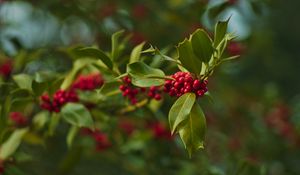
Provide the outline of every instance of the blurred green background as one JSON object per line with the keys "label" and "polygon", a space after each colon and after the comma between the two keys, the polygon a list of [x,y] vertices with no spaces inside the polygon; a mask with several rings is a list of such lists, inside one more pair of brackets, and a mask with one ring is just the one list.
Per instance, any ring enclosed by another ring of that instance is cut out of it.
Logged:
{"label": "blurred green background", "polygon": [[235,53],[241,54],[240,58],[222,66],[210,81],[209,88],[213,98],[213,103],[203,103],[208,122],[205,149],[197,152],[190,160],[182,148],[180,141],[176,139],[172,141],[155,139],[144,141],[144,136],[138,136],[131,141],[123,144],[122,148],[114,148],[98,153],[75,154],[82,148],[76,147],[68,152],[63,138],[58,137],[47,141],[48,147],[22,145],[23,159],[32,154],[28,160],[16,165],[11,171],[13,175],[68,174],[76,175],[87,174],[135,174],[226,175],[300,175],[300,169],[300,83],[299,79],[300,55],[299,48],[300,36],[299,11],[300,1],[260,0],[150,0],[146,1],[128,0],[47,0],[11,1],[0,0],[0,49],[1,57],[8,57],[13,59],[23,53],[43,52],[43,64],[26,64],[25,72],[33,72],[43,69],[56,69],[63,72],[68,69],[68,63],[62,61],[63,54],[59,53],[58,48],[76,45],[97,45],[105,50],[110,48],[110,35],[121,29],[125,29],[127,34],[131,34],[130,48],[144,41],[162,49],[172,48],[197,28],[203,28],[212,33],[215,21],[230,18],[229,31],[235,33],[238,37],[228,50],[228,54]]}

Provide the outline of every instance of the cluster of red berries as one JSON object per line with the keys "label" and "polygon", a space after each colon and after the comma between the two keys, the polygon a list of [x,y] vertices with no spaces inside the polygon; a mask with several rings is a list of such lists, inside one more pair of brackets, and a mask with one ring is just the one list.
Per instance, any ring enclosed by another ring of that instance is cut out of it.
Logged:
{"label": "cluster of red berries", "polygon": [[126,120],[120,120],[118,124],[118,126],[122,132],[129,136],[132,135],[133,132],[135,131],[136,127],[135,127],[133,122]]}
{"label": "cluster of red berries", "polygon": [[242,44],[242,43],[231,41],[233,42],[230,42],[227,48],[227,51],[230,56],[241,55],[245,50],[245,45]]}
{"label": "cluster of red berries", "polygon": [[101,151],[105,150],[110,147],[111,147],[112,144],[111,143],[107,135],[107,134],[104,133],[97,129],[94,131],[88,128],[84,128],[81,130],[81,134],[84,135],[86,135],[91,137],[95,140],[96,144],[96,149],[97,151]]}
{"label": "cluster of red berries", "polygon": [[48,94],[45,94],[41,96],[42,103],[41,106],[42,108],[47,110],[51,112],[56,112],[56,113],[60,112],[62,106],[67,103],[70,102],[76,102],[78,101],[78,97],[74,90],[67,91],[63,90],[59,90],[54,93],[52,100],[51,99]]}
{"label": "cluster of red berries", "polygon": [[172,140],[173,137],[170,131],[163,123],[159,122],[153,122],[155,123],[150,123],[148,126],[148,127],[151,131],[154,137],[155,138],[157,139]]}
{"label": "cluster of red berries", "polygon": [[10,73],[11,75],[12,69],[12,63],[9,59],[8,61],[6,61],[0,65],[0,75],[4,76],[5,77],[9,77]]}
{"label": "cluster of red berries", "polygon": [[148,95],[147,93],[148,97],[149,97],[156,100],[160,100],[162,98],[161,95],[161,88],[158,86],[152,86],[149,88]]}
{"label": "cluster of red berries", "polygon": [[9,117],[11,121],[13,121],[16,126],[23,126],[27,124],[27,119],[22,113],[18,112],[10,112]]}
{"label": "cluster of red berries", "polygon": [[167,80],[165,81],[164,90],[165,92],[169,93],[170,96],[175,96],[179,97],[184,94],[187,93],[191,92],[195,93],[197,97],[200,97],[204,95],[207,91],[207,80],[201,81],[197,79],[196,79],[188,72],[178,72],[171,76],[174,80]]}
{"label": "cluster of red berries", "polygon": [[[120,85],[119,89],[123,92],[122,94],[123,96],[128,98],[132,104],[136,104],[138,100],[137,101],[137,96],[141,91],[141,93],[145,93],[147,90],[146,88],[138,88],[133,86],[131,82],[131,79],[127,76],[123,78],[123,80],[124,84]],[[160,87],[156,86],[151,86],[148,90],[147,97],[148,95],[148,97],[156,100],[160,100],[161,98],[161,92]]]}
{"label": "cluster of red berries", "polygon": [[72,86],[73,89],[86,90],[93,90],[99,88],[103,85],[104,82],[103,78],[100,73],[91,73],[93,74],[85,75],[80,75],[75,81]]}
{"label": "cluster of red berries", "polygon": [[266,124],[270,127],[274,129],[277,133],[286,139],[291,143],[300,145],[300,139],[295,128],[291,122],[289,120],[289,116],[291,115],[289,107],[283,104],[278,104],[280,105],[277,105],[268,113],[266,118],[265,119]]}
{"label": "cluster of red berries", "polygon": [[[120,85],[119,89],[123,92],[122,94],[123,96],[128,98],[132,104],[136,104],[137,102],[137,96],[139,92],[139,89],[133,86],[132,87],[131,80],[128,76],[127,76],[123,78],[123,83],[125,84]],[[143,88],[141,88],[140,91],[145,91],[145,89]]]}

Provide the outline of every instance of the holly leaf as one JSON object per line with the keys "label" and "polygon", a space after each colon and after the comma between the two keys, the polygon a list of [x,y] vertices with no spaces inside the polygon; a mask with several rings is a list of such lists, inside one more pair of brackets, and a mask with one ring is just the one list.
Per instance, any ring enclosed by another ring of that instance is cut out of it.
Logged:
{"label": "holly leaf", "polygon": [[194,53],[192,45],[190,41],[186,39],[183,42],[179,43],[178,47],[177,48],[178,53],[179,57],[178,58],[182,64],[184,68],[185,68],[190,72],[194,73],[198,75],[201,71],[202,64],[201,62]]}
{"label": "holly leaf", "polygon": [[145,87],[156,86],[163,85],[164,83],[165,75],[163,71],[159,69],[153,68],[149,66],[142,62],[133,62],[135,63],[128,64],[127,67],[127,71],[132,79],[132,84],[136,85],[134,86]]}
{"label": "holly leaf", "polygon": [[0,160],[5,160],[15,152],[19,146],[23,137],[28,131],[30,129],[26,128],[21,128],[23,129],[16,129],[5,142],[1,145],[0,154]]}
{"label": "holly leaf", "polygon": [[183,141],[184,145],[188,152],[190,157],[191,157],[192,153],[198,149],[203,148],[204,148],[204,144],[203,144],[205,136],[206,126],[206,121],[205,116],[201,108],[198,103],[194,103],[193,107],[188,115],[187,120],[184,125],[180,128],[179,133],[180,136],[182,141]]}
{"label": "holly leaf", "polygon": [[133,63],[139,61],[142,51],[143,47],[145,43],[146,42],[143,42],[141,43],[134,48],[131,53],[129,63]]}
{"label": "holly leaf", "polygon": [[119,86],[122,84],[121,81],[108,81],[110,82],[105,82],[101,88],[100,87],[99,93],[103,94],[104,95],[108,95],[116,91],[119,91]]}
{"label": "holly leaf", "polygon": [[112,47],[111,56],[112,60],[114,60],[119,56],[120,52],[120,48],[119,39],[123,34],[126,31],[122,30],[120,31],[119,31],[113,34],[111,39],[112,43]]}
{"label": "holly leaf", "polygon": [[214,49],[212,45],[212,41],[208,34],[202,29],[198,29],[192,34],[190,39],[192,44],[193,51],[197,57],[201,61],[205,62],[207,63],[210,59],[214,51]]}
{"label": "holly leaf", "polygon": [[94,127],[94,123],[91,115],[84,105],[75,103],[68,103],[63,107],[61,111],[61,115],[64,120],[72,125],[79,127],[85,127],[92,128]]}
{"label": "holly leaf", "polygon": [[69,130],[67,136],[67,141],[66,139],[68,147],[71,147],[76,136],[79,130],[79,127],[75,126],[72,126]]}
{"label": "holly leaf", "polygon": [[176,131],[180,130],[179,125],[183,122],[188,119],[188,116],[190,113],[194,103],[195,103],[196,97],[194,93],[186,93],[178,98],[174,104],[172,106],[169,112],[169,121],[171,132],[173,135]]}
{"label": "holly leaf", "polygon": [[17,85],[22,89],[26,89],[30,91],[31,93],[32,91],[32,82],[33,80],[31,76],[26,74],[21,74],[13,76],[13,78]]}
{"label": "holly leaf", "polygon": [[76,49],[75,52],[78,56],[83,57],[95,58],[99,59],[110,69],[114,68],[113,67],[113,64],[111,60],[106,54],[105,52],[99,49],[94,48],[90,47],[86,47],[84,48]]}
{"label": "holly leaf", "polygon": [[215,48],[217,47],[224,38],[226,34],[227,30],[228,23],[230,19],[230,17],[228,20],[224,21],[218,21],[216,25],[215,26],[214,41],[214,43],[213,44]]}

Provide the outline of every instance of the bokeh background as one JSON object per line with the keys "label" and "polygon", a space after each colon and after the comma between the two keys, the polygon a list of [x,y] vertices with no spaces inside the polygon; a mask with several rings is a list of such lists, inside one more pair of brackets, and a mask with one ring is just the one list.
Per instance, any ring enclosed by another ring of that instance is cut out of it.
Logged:
{"label": "bokeh background", "polygon": [[[299,11],[300,1],[260,0],[150,0],[42,0],[12,1],[0,0],[0,52],[2,60],[24,57],[24,71],[30,73],[46,69],[62,72],[70,70],[70,63],[64,59],[65,55],[59,49],[79,45],[96,45],[105,50],[110,49],[110,35],[123,28],[132,36],[128,43],[130,48],[144,41],[163,49],[171,49],[196,29],[201,27],[212,33],[215,21],[230,18],[229,31],[235,33],[238,38],[228,47],[228,54],[240,54],[241,57],[220,67],[210,80],[209,89],[213,97],[213,103],[203,102],[208,123],[204,150],[198,151],[190,160],[179,139],[162,137],[158,132],[167,128],[159,125],[153,126],[155,135],[149,138],[147,129],[141,127],[142,113],[128,119],[122,128],[138,130],[124,141],[108,149],[97,152],[86,152],[80,146],[67,150],[64,139],[58,136],[47,140],[47,146],[37,146],[29,144],[21,145],[20,162],[10,168],[9,173],[14,175],[67,174],[77,175],[88,174],[137,174],[220,175],[300,175],[300,83],[299,79],[300,55],[299,48],[300,36]],[[40,61],[31,61],[32,57],[39,57]]]}

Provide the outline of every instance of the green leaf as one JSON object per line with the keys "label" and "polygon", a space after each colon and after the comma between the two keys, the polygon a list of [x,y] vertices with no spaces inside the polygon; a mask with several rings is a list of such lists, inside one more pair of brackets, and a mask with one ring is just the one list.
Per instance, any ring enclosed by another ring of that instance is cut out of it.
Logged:
{"label": "green leaf", "polygon": [[139,61],[141,53],[142,53],[143,45],[144,47],[145,42],[142,42],[142,43],[136,46],[132,51],[130,57],[129,63],[133,63]]}
{"label": "green leaf", "polygon": [[208,62],[212,56],[214,49],[212,45],[212,41],[208,34],[202,29],[198,29],[192,34],[190,39],[192,44],[193,51],[197,57],[197,58],[201,60],[199,61]]}
{"label": "green leaf", "polygon": [[127,65],[127,71],[131,77],[132,79],[132,83],[137,86],[141,87],[158,86],[164,84],[164,81],[165,75],[163,71],[159,69],[153,68],[149,66],[142,62],[136,62]]}
{"label": "green leaf", "polygon": [[95,90],[91,91],[78,91],[77,94],[81,102],[82,101],[84,103],[89,103],[96,104],[101,100],[103,100],[103,96],[100,94]]}
{"label": "green leaf", "polygon": [[112,81],[108,82],[105,82],[101,88],[100,91],[100,93],[104,95],[108,95],[113,92],[116,91],[120,90],[119,89],[119,86],[123,83],[120,81]]}
{"label": "green leaf", "polygon": [[102,50],[90,47],[85,47],[87,48],[81,48],[77,50],[75,50],[75,53],[82,57],[87,57],[100,59],[109,69],[112,69],[113,68],[113,64],[111,60]]}
{"label": "green leaf", "polygon": [[72,125],[80,127],[86,127],[93,128],[94,124],[92,117],[90,113],[86,108],[84,105],[75,103],[68,103],[62,108],[61,113],[62,118]]}
{"label": "green leaf", "polygon": [[240,55],[236,55],[236,56],[227,57],[222,59],[221,61],[223,62],[230,61],[234,60],[240,57]]}
{"label": "green leaf", "polygon": [[220,58],[221,58],[225,50],[226,49],[229,42],[230,41],[236,37],[234,35],[229,33],[230,34],[225,34],[225,35],[221,41],[216,48],[217,52],[217,57]]}
{"label": "green leaf", "polygon": [[198,103],[194,103],[190,113],[189,114],[184,126],[179,130],[179,134],[188,152],[190,157],[193,152],[197,150],[197,149],[204,148],[204,144],[203,144],[205,136],[206,126],[206,121],[205,116],[201,108]]}
{"label": "green leaf", "polygon": [[76,137],[77,134],[80,128],[76,126],[72,126],[69,130],[67,137],[67,143],[68,147],[71,147],[75,137]]}
{"label": "green leaf", "polygon": [[24,74],[21,74],[13,76],[13,78],[17,85],[22,89],[28,89],[26,90],[32,91],[32,77],[30,75]]}
{"label": "green leaf", "polygon": [[120,30],[122,31],[119,31],[113,34],[112,37],[112,50],[111,54],[112,60],[115,60],[119,55],[120,46],[119,45],[119,38],[123,35],[124,31],[125,30]]}
{"label": "green leaf", "polygon": [[228,20],[224,21],[218,21],[216,25],[215,26],[214,42],[214,47],[217,47],[224,38],[227,31],[228,21],[229,23],[230,17]]}
{"label": "green leaf", "polygon": [[157,49],[155,47],[154,49],[152,45],[149,45],[151,46],[147,49],[142,51],[141,53],[155,53]]}
{"label": "green leaf", "polygon": [[179,58],[178,58],[182,64],[184,68],[185,68],[189,71],[198,75],[201,71],[202,64],[200,60],[198,59],[194,53],[191,42],[189,40],[185,39],[183,42],[179,43],[178,47],[177,47]]}
{"label": "green leaf", "polygon": [[52,72],[36,72],[34,75],[34,80],[38,83],[42,83],[52,81],[58,77],[58,75],[56,73]]}
{"label": "green leaf", "polygon": [[60,88],[61,89],[65,90],[69,88],[72,84],[76,77],[78,73],[78,70],[74,69],[72,69],[72,71],[68,73],[64,80],[63,81]]}
{"label": "green leaf", "polygon": [[45,145],[45,140],[41,137],[43,136],[41,136],[36,133],[32,132],[28,132],[23,136],[23,140],[26,144],[37,145]]}
{"label": "green leaf", "polygon": [[57,127],[59,124],[61,117],[59,114],[60,113],[51,113],[50,119],[48,127],[47,134],[49,136],[53,136],[55,131],[57,128]]}
{"label": "green leaf", "polygon": [[49,119],[49,115],[50,115],[48,111],[42,111],[38,113],[33,117],[32,122],[35,129],[42,129],[48,121]]}
{"label": "green leaf", "polygon": [[169,112],[169,122],[172,134],[177,131],[180,130],[179,125],[183,122],[188,119],[188,116],[190,113],[194,103],[195,103],[196,97],[194,93],[186,93],[178,98],[176,101],[172,106]]}
{"label": "green leaf", "polygon": [[0,160],[5,160],[15,152],[19,146],[23,137],[28,131],[30,129],[26,128],[22,128],[24,129],[16,129],[5,142],[1,145],[0,154]]}

